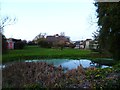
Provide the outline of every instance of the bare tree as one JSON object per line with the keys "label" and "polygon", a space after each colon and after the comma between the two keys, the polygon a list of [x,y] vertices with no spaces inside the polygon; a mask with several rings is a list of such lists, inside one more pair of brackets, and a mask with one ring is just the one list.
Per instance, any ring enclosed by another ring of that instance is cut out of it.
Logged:
{"label": "bare tree", "polygon": [[34,40],[37,44],[39,40],[41,40],[45,39],[46,33],[41,33],[37,35],[33,40],[33,42]]}
{"label": "bare tree", "polygon": [[[16,18],[13,19],[7,16],[3,17],[0,17],[0,46],[3,46],[1,47],[0,48],[0,56],[1,54],[1,50],[3,55],[4,52],[5,54],[7,50],[6,45],[6,40],[4,34],[3,36],[4,27],[10,25],[14,24],[16,20]],[[1,49],[2,47],[2,51]]]}
{"label": "bare tree", "polygon": [[65,32],[61,32],[60,35],[61,36],[65,36]]}
{"label": "bare tree", "polygon": [[10,25],[14,24],[16,20],[16,18],[12,18],[7,16],[3,17],[0,19],[0,33],[3,33],[4,27]]}

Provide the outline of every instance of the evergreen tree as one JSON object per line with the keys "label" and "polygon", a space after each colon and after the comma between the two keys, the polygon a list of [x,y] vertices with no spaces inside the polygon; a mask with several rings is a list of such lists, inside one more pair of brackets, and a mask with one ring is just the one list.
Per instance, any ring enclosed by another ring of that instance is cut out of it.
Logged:
{"label": "evergreen tree", "polygon": [[95,5],[97,8],[96,13],[97,11],[98,16],[97,14],[98,22],[99,30],[98,39],[100,47],[99,47],[103,52],[108,51],[112,54],[115,60],[120,60],[120,54],[119,56],[120,52],[120,1],[119,3],[103,2],[96,2]]}

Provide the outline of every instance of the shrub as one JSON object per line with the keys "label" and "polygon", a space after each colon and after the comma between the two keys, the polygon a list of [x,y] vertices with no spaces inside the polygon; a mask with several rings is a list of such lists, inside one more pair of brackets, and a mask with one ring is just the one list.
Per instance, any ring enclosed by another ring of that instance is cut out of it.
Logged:
{"label": "shrub", "polygon": [[69,45],[70,48],[75,48],[75,45],[71,43]]}
{"label": "shrub", "polygon": [[24,42],[20,41],[17,42],[13,45],[15,45],[14,48],[17,49],[23,49],[25,45]]}
{"label": "shrub", "polygon": [[27,45],[38,45],[33,41],[28,41]]}
{"label": "shrub", "polygon": [[40,40],[39,42],[38,40],[38,44],[40,47],[47,48],[51,48],[52,47],[52,43],[45,40]]}

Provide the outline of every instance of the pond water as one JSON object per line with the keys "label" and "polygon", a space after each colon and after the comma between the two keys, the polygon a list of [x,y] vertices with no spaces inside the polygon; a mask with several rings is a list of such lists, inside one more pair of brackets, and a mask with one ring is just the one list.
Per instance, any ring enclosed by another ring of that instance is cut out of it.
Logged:
{"label": "pond water", "polygon": [[[35,63],[40,62],[45,62],[49,64],[52,64],[57,67],[61,65],[62,67],[68,69],[69,70],[77,68],[80,64],[84,67],[83,68],[93,67],[100,68],[104,68],[109,67],[111,66],[101,65],[97,63],[92,62],[91,60],[85,59],[76,60],[70,59],[50,59],[46,60],[25,60],[20,62],[37,62]],[[1,65],[0,64],[0,69],[3,68],[4,68],[8,65],[6,64],[11,64],[9,63]],[[11,62],[14,63],[16,62]]]}

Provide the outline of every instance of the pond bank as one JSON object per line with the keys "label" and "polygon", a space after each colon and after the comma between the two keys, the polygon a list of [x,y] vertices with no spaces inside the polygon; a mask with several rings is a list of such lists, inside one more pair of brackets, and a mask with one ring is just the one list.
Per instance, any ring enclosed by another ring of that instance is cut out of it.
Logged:
{"label": "pond bank", "polygon": [[87,88],[85,89],[109,88],[111,86],[115,86],[113,87],[117,88],[120,86],[119,83],[120,72],[119,71],[114,69],[115,68],[106,68],[102,69],[92,68],[84,69],[81,65],[79,66],[75,69],[68,70],[68,71],[64,73],[64,71],[62,67],[61,66],[57,67],[54,67],[54,65],[45,63],[46,62],[37,62],[39,63],[31,62],[33,63],[27,62],[23,62],[19,63],[13,64],[2,70],[3,72],[3,88],[52,88],[83,88],[81,89]]}

